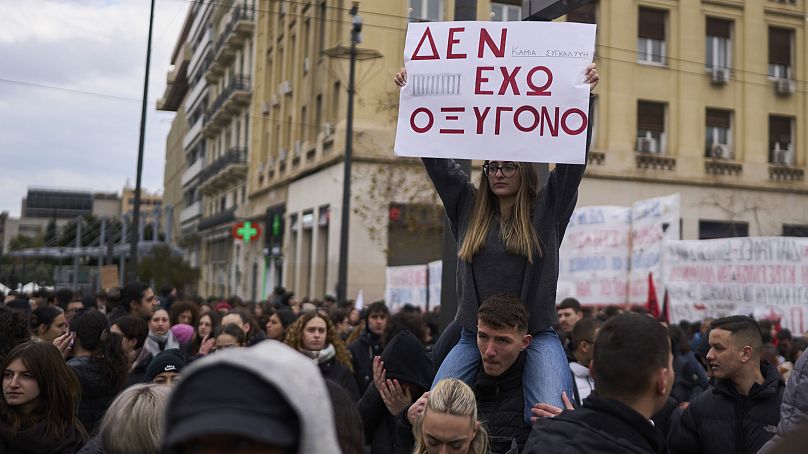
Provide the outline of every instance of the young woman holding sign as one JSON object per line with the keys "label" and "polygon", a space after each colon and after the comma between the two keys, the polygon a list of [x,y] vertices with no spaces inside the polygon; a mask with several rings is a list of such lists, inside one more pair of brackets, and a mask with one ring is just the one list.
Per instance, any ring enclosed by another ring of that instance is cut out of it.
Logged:
{"label": "young woman holding sign", "polygon": [[[559,265],[559,246],[577,201],[578,187],[585,171],[585,165],[558,164],[550,174],[546,184],[541,187],[536,167],[530,163],[507,161],[484,161],[476,189],[466,174],[453,159],[422,158],[424,165],[442,201],[458,246],[457,287],[459,307],[455,319],[463,328],[460,339],[438,369],[433,386],[444,378],[457,377],[470,385],[474,382],[480,366],[480,354],[476,342],[477,309],[484,300],[500,292],[518,295],[530,313],[529,332],[532,336],[523,377],[525,400],[525,421],[530,425],[531,409],[536,403],[547,403],[563,409],[562,392],[572,395],[571,375],[562,345],[552,326],[557,320],[555,302]],[[585,81],[593,90],[600,80],[595,65],[591,64],[586,68]],[[403,68],[395,77],[395,82],[400,88],[406,84],[406,72]],[[588,150],[592,125],[590,121],[587,139]]]}

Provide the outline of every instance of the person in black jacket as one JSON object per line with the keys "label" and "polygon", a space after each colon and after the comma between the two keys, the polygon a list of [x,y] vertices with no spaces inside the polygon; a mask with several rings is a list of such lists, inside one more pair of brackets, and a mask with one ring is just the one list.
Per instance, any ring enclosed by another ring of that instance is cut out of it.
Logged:
{"label": "person in black jacket", "polygon": [[384,347],[382,336],[385,330],[389,314],[389,310],[383,301],[377,301],[368,306],[365,312],[365,327],[356,341],[350,344],[348,348],[352,356],[354,375],[360,394],[364,394],[372,380],[373,372],[372,366],[373,358],[380,355]]}
{"label": "person in black jacket", "polygon": [[667,403],[674,379],[673,358],[666,329],[657,321],[645,315],[631,313],[610,318],[600,329],[596,337],[591,369],[595,380],[595,393],[584,400],[581,408],[565,411],[554,418],[541,418],[535,423],[523,453],[529,454],[570,452],[581,453],[666,453],[664,436],[650,421]]}
{"label": "person in black jacket", "polygon": [[[411,437],[400,437],[397,419],[402,410],[429,389],[435,372],[421,339],[409,330],[403,330],[396,334],[384,349],[381,358],[374,359],[374,370],[378,375],[367,389],[359,403],[359,409],[365,430],[365,442],[371,446],[371,454],[408,454],[413,451]],[[390,389],[401,390],[397,393],[398,399],[389,399]],[[374,384],[377,380],[380,384],[379,388]]]}
{"label": "person in black jacket", "polygon": [[335,329],[328,317],[316,312],[309,312],[300,317],[296,322],[291,325],[287,331],[286,344],[297,350],[315,361],[318,365],[324,378],[331,380],[345,388],[351,396],[354,401],[358,401],[360,397],[353,374],[350,354]]}
{"label": "person in black jacket", "polygon": [[716,319],[712,322],[709,337],[710,349],[706,356],[715,385],[696,398],[683,413],[680,420],[672,429],[668,439],[670,453],[708,453],[712,454],[731,453],[756,453],[774,434],[780,418],[780,407],[785,385],[774,367],[760,361],[762,338],[760,328],[752,318],[745,316],[733,316]]}

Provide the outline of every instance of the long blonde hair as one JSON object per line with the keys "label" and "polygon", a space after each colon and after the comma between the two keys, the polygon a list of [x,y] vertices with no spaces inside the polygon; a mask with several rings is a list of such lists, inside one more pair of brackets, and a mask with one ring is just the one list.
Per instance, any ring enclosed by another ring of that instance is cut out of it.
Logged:
{"label": "long blonde hair", "polygon": [[[423,422],[427,413],[433,412],[455,416],[468,417],[472,425],[478,423],[476,398],[470,387],[458,379],[444,379],[439,382],[429,394],[426,406],[423,414],[416,422],[413,427],[413,433],[415,440],[415,447],[412,454],[426,454],[427,450],[423,428]],[[468,454],[487,454],[488,448],[488,436],[484,426],[480,424],[469,447]]]}
{"label": "long blonde hair", "polygon": [[[539,192],[539,183],[538,174],[533,164],[529,163],[517,163],[521,181],[514,204],[510,210],[500,221],[500,229],[502,238],[508,252],[527,257],[529,263],[533,263],[534,255],[542,256],[540,240],[531,220],[532,211],[535,200]],[[458,255],[462,259],[467,262],[473,262],[473,258],[483,247],[498,210],[498,201],[496,195],[491,191],[486,173],[482,171],[476,193],[472,216]]]}
{"label": "long blonde hair", "polygon": [[101,438],[102,445],[107,453],[114,454],[143,453],[155,453],[159,452],[163,436],[163,424],[165,408],[171,388],[170,386],[157,384],[137,384],[124,390],[111,404],[101,422],[99,431]]}

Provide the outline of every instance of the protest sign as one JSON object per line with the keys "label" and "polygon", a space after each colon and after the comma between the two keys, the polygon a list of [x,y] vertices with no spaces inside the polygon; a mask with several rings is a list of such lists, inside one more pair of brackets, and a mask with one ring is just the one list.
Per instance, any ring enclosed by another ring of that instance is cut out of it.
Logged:
{"label": "protest sign", "polygon": [[428,290],[427,281],[428,265],[413,265],[409,266],[386,267],[386,280],[385,299],[388,306],[392,312],[397,312],[405,304],[410,304],[426,310],[427,294]]}
{"label": "protest sign", "polygon": [[429,287],[428,292],[429,300],[429,310],[439,307],[441,303],[442,273],[442,261],[438,260],[427,263],[428,271],[428,275]]}
{"label": "protest sign", "polygon": [[401,91],[395,150],[398,156],[484,159],[581,164],[585,162],[586,132],[588,124],[589,86],[584,82],[586,66],[593,60],[596,25],[591,24],[540,22],[413,22],[408,25],[404,56],[409,81]]}
{"label": "protest sign", "polygon": [[628,302],[632,304],[645,305],[649,295],[648,285],[650,272],[652,274],[657,295],[657,301],[662,302],[664,297],[664,284],[662,280],[662,265],[661,258],[664,240],[680,240],[680,198],[679,193],[667,196],[659,197],[635,202],[632,207],[631,246],[631,261],[629,279],[629,298]]}
{"label": "protest sign", "polygon": [[716,317],[739,314],[753,315],[757,318],[782,319],[782,325],[796,333],[805,333],[808,328],[808,238],[772,237],[748,237],[693,241],[665,241],[663,257],[664,282],[667,286],[670,300],[671,320],[700,320],[706,317]]}
{"label": "protest sign", "polygon": [[592,206],[579,208],[574,211],[562,242],[560,252],[557,297],[558,302],[567,297],[574,297],[584,304],[625,304],[628,289],[627,284],[629,257],[628,239],[631,226],[631,209],[627,207],[609,206]]}

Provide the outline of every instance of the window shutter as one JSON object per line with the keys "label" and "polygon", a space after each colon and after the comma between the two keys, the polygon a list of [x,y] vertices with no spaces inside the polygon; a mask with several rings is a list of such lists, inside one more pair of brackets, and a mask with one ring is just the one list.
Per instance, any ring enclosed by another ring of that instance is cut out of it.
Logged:
{"label": "window shutter", "polygon": [[791,30],[779,28],[769,27],[769,63],[777,65],[791,65]]}
{"label": "window shutter", "polygon": [[730,119],[731,115],[730,111],[725,110],[713,109],[707,109],[706,114],[706,125],[709,127],[716,127],[728,129],[730,128]]}
{"label": "window shutter", "polygon": [[730,39],[731,26],[732,22],[727,20],[718,19],[712,18],[707,18],[706,28],[706,32],[707,36],[711,36]]}
{"label": "window shutter", "polygon": [[567,22],[574,22],[583,23],[596,24],[596,7],[595,3],[590,3],[579,7],[572,11],[568,13],[567,18]]}
{"label": "window shutter", "polygon": [[662,10],[640,8],[639,13],[639,37],[664,41],[665,39],[665,32],[666,12]]}
{"label": "window shutter", "polygon": [[664,132],[664,126],[665,104],[659,103],[639,101],[638,105],[637,124],[638,129],[660,132]]}

